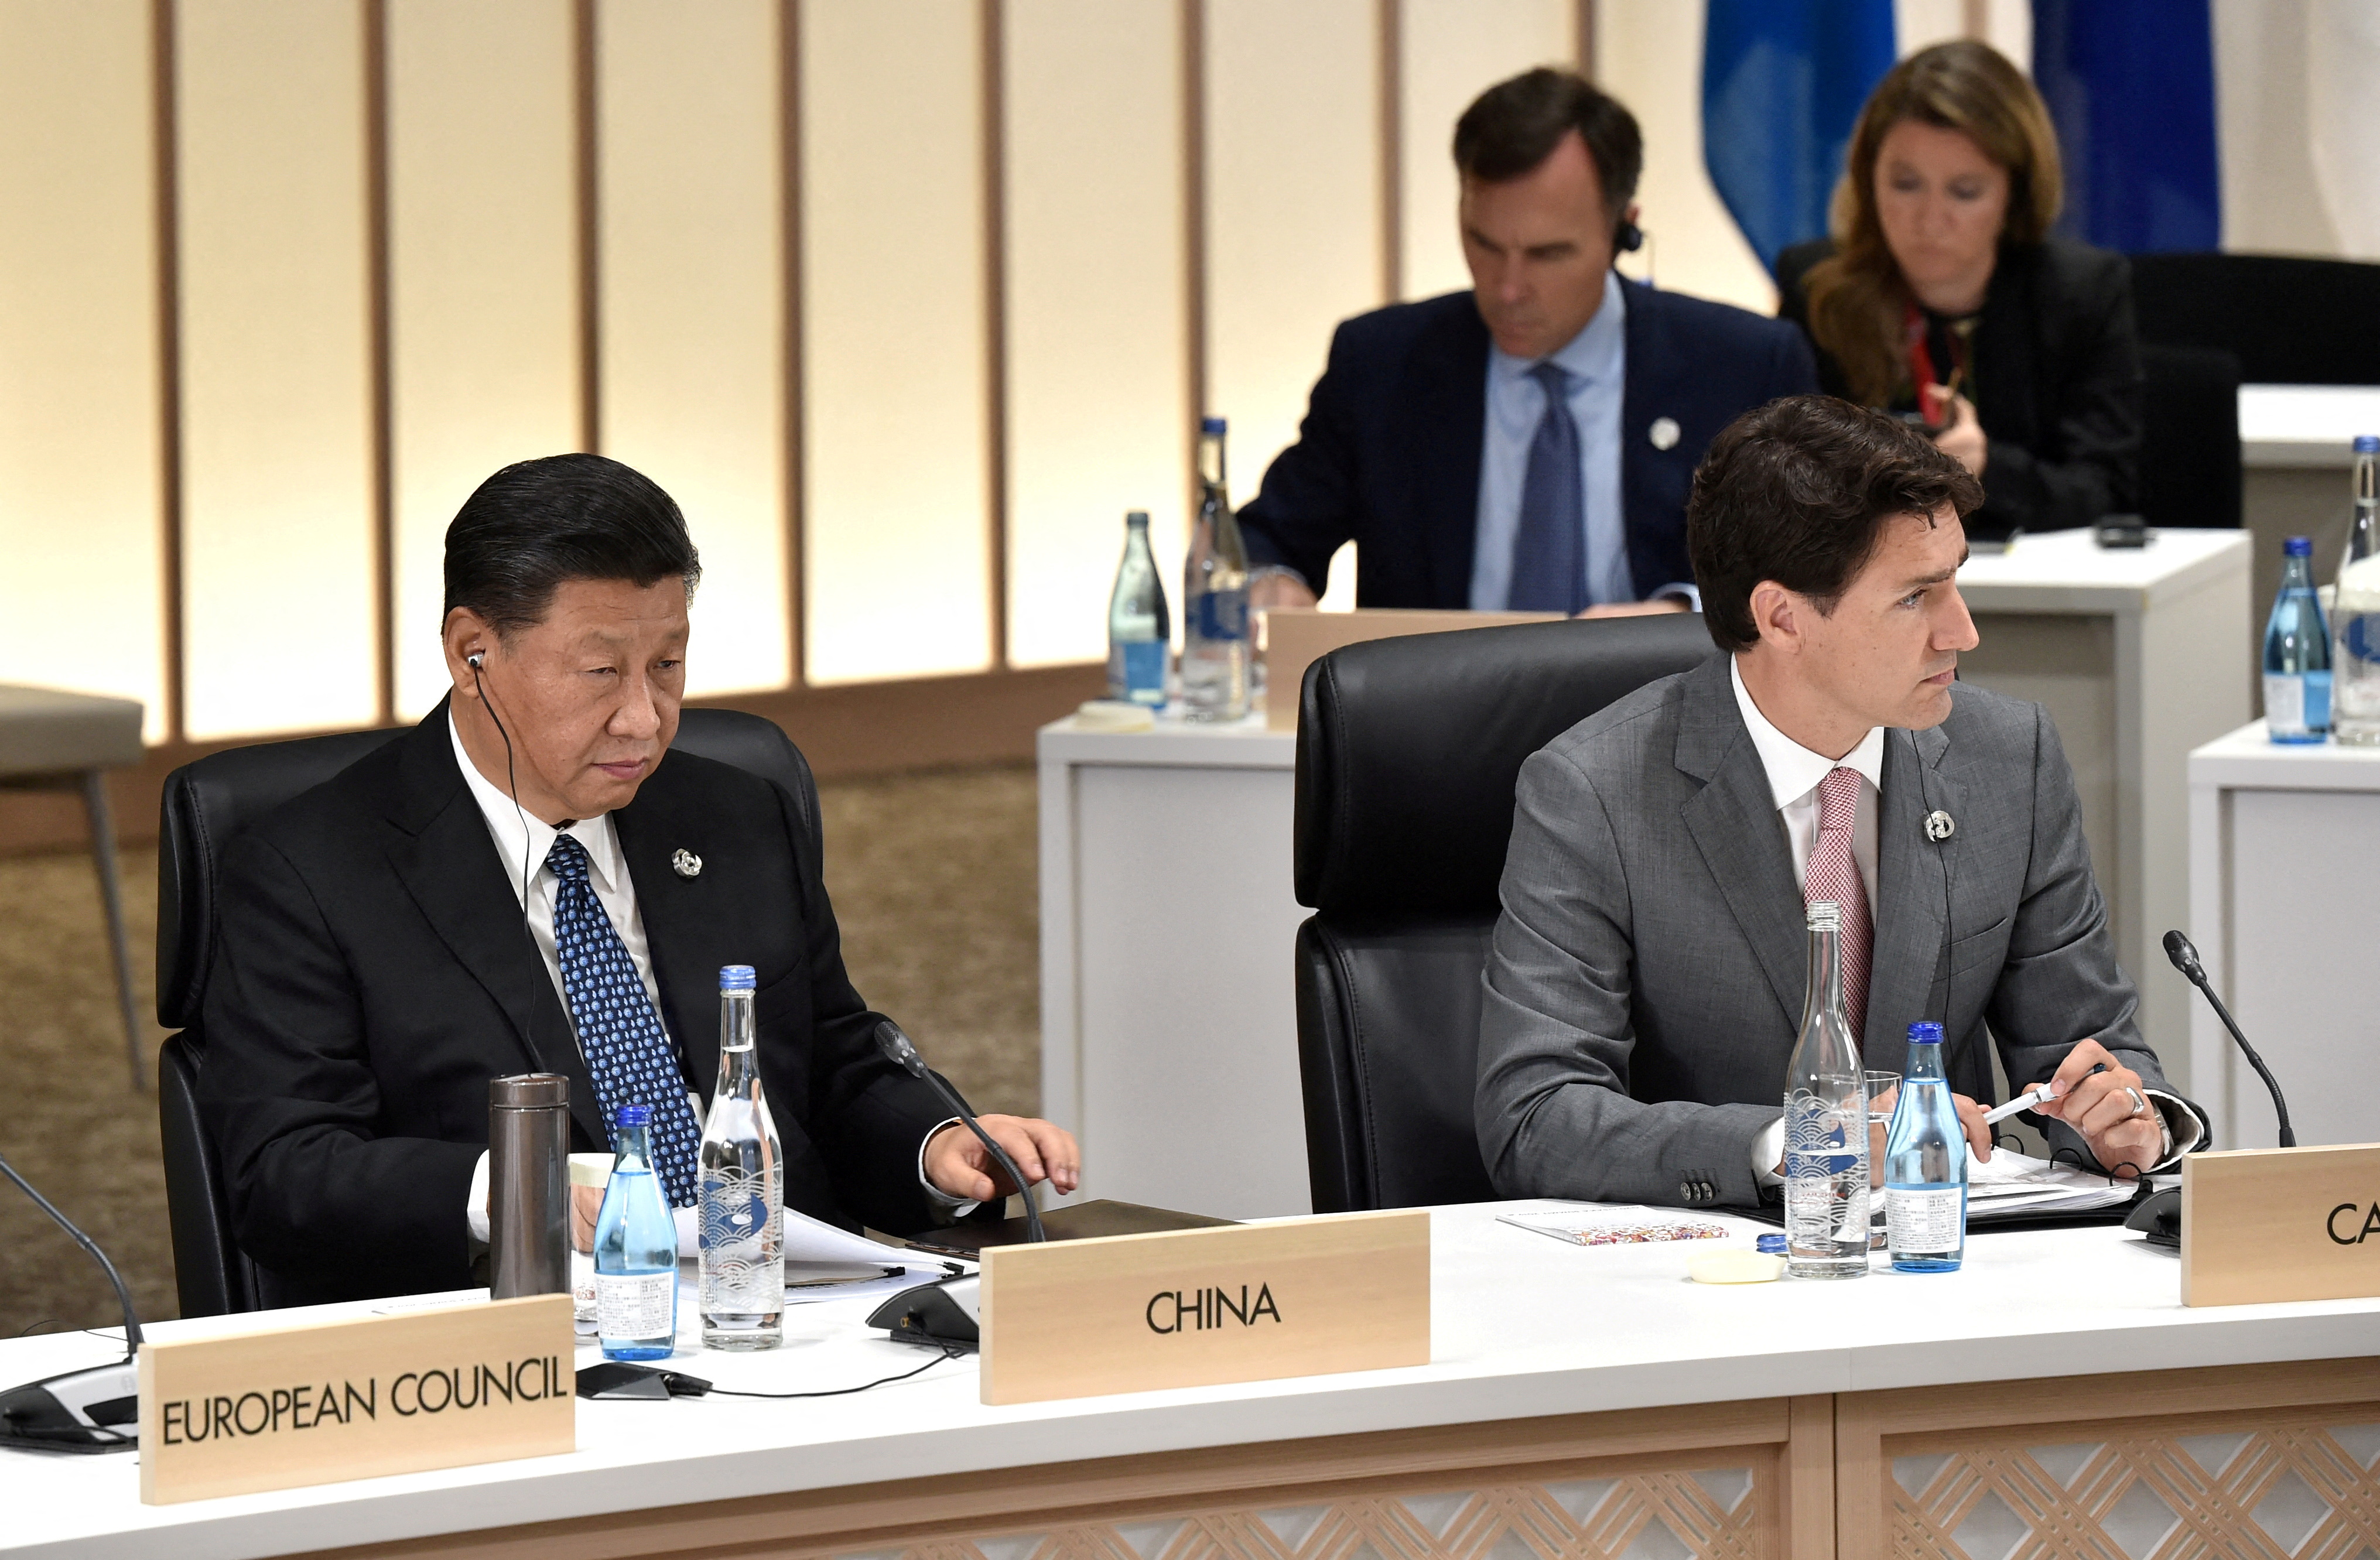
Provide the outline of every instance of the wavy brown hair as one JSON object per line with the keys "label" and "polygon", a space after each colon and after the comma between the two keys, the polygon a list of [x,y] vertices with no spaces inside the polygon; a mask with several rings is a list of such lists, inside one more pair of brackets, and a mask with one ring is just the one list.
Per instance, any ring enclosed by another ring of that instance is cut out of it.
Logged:
{"label": "wavy brown hair", "polygon": [[1811,330],[1816,345],[1836,360],[1856,399],[1875,406],[1888,403],[1903,381],[1901,323],[1909,295],[1882,232],[1875,200],[1876,167],[1881,143],[1890,129],[1907,119],[1964,133],[2010,176],[2010,197],[2001,236],[2004,241],[2036,243],[2046,234],[2062,202],[2062,172],[2055,132],[2046,104],[2030,80],[2006,57],[1981,41],[1961,40],[1933,45],[1900,62],[1880,81],[1862,112],[1850,144],[1845,173],[1833,196],[1831,224],[1837,252],[1811,268],[1804,281]]}

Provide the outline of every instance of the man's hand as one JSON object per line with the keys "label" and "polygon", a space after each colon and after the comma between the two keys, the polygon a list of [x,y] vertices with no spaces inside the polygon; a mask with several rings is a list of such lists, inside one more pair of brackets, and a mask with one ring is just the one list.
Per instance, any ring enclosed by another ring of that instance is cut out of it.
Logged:
{"label": "man's hand", "polygon": [[1248,608],[1253,611],[1312,608],[1318,605],[1318,597],[1301,577],[1286,573],[1273,573],[1257,579],[1248,587]]}
{"label": "man's hand", "polygon": [[575,1185],[570,1187],[570,1238],[574,1249],[580,1253],[591,1253],[595,1227],[604,1193],[605,1188]]}
{"label": "man's hand", "polygon": [[1690,610],[1688,601],[1673,597],[1641,601],[1600,603],[1588,607],[1577,615],[1582,618],[1608,618],[1682,612]]}
{"label": "man's hand", "polygon": [[[1971,1097],[1954,1094],[1952,1097],[1967,1144],[1976,1160],[1988,1161],[1992,1151],[1992,1129],[1984,1119],[1985,1108]],[[1882,1187],[1888,1122],[1870,1122],[1871,1189]],[[1897,1090],[1888,1092],[1874,1104],[1871,1110],[1879,1109],[1888,1116],[1897,1101]]]}
{"label": "man's hand", "polygon": [[[1001,1144],[1030,1183],[1046,1180],[1061,1194],[1073,1192],[1079,1186],[1080,1151],[1074,1135],[1042,1119],[985,1114],[978,1119],[984,1131]],[[926,1145],[923,1164],[928,1180],[950,1197],[982,1203],[1017,1191],[978,1138],[960,1123],[941,1129]]]}
{"label": "man's hand", "polygon": [[2042,1114],[2062,1121],[2078,1131],[2101,1167],[2119,1179],[2133,1179],[2157,1163],[2165,1131],[2157,1106],[2147,1097],[2142,1076],[2118,1061],[2095,1037],[2079,1043],[2051,1078],[2053,1096],[2035,1107]]}

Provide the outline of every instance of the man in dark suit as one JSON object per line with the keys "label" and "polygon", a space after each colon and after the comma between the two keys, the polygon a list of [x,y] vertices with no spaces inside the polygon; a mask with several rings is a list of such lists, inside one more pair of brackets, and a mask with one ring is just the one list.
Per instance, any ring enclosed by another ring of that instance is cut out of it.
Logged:
{"label": "man in dark suit", "polygon": [[1655,682],[1564,732],[1524,765],[1484,992],[1475,1110],[1482,1155],[1500,1194],[1632,1203],[1754,1205],[1776,1194],[1784,1154],[1780,1103],[1806,991],[1805,905],[1840,904],[1845,1014],[1868,1068],[1899,1070],[1912,1021],[1941,1022],[1947,1072],[1974,1151],[1988,1156],[1993,1046],[2014,1084],[2053,1086],[2037,1116],[2053,1146],[2125,1176],[2163,1169],[2206,1138],[2204,1115],[2170,1091],[2136,1022],[2137,993],[2116,954],[2057,730],[2038,707],[1954,681],[1957,660],[1978,638],[1954,581],[1982,490],[1952,456],[1900,420],[1817,395],[1765,406],[1721,433],[1696,478],[1689,529],[1706,623],[1722,652],[1694,670]]}
{"label": "man in dark suit", "polygon": [[1640,242],[1633,197],[1643,161],[1639,127],[1625,107],[1574,75],[1540,67],[1489,89],[1464,113],[1455,130],[1462,239],[1474,290],[1379,309],[1340,325],[1296,444],[1281,453],[1239,516],[1252,562],[1252,607],[1312,606],[1341,544],[1357,542],[1359,606],[1609,612],[1682,609],[1694,598],[1682,517],[1693,470],[1712,436],[1745,409],[1817,388],[1811,353],[1797,330],[1778,320],[1620,279],[1613,255]]}
{"label": "man in dark suit", "polygon": [[[778,785],[669,746],[678,723],[697,553],[674,502],[638,472],[595,455],[564,455],[507,466],[467,501],[446,535],[444,647],[455,692],[417,728],[268,816],[227,846],[220,888],[218,952],[208,987],[200,1105],[223,1160],[238,1240],[291,1303],[467,1288],[486,1234],[488,1080],[537,1070],[568,1075],[576,1148],[601,1149],[621,1106],[650,1107],[659,1171],[674,1204],[694,1202],[700,1106],[717,1082],[716,998],[722,965],[754,965],[759,1073],[783,1146],[785,1205],[844,1227],[921,1229],[1011,1189],[928,1087],[879,1055],[872,1013],[847,979],[820,871],[819,837]],[[1041,1120],[984,1117],[1027,1177],[1073,1190],[1080,1156],[1072,1136]]]}

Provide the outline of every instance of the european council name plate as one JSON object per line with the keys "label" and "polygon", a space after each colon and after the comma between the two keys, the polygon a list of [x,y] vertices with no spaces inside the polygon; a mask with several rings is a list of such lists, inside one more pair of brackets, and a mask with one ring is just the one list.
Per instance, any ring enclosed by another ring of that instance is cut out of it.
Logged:
{"label": "european council name plate", "polygon": [[138,1360],[140,1499],[155,1505],[574,1451],[575,1445],[572,1298],[556,1293],[225,1336],[142,1344]]}
{"label": "european council name plate", "polygon": [[1424,1364],[1430,1359],[1429,1215],[1426,1210],[1399,1210],[988,1249],[984,1253],[980,1298],[982,1402],[1000,1404]]}
{"label": "european council name plate", "polygon": [[2183,1162],[2180,1299],[2192,1306],[2380,1297],[2380,1144],[2216,1152],[2188,1155]]}

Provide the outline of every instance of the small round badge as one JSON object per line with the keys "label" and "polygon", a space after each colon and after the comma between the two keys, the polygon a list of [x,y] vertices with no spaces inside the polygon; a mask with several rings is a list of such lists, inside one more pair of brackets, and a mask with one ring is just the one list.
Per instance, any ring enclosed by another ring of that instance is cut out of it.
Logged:
{"label": "small round badge", "polygon": [[675,873],[683,878],[691,879],[697,877],[702,870],[702,859],[698,856],[682,848],[675,851],[671,860],[672,866]]}
{"label": "small round badge", "polygon": [[1657,450],[1667,452],[1678,444],[1682,432],[1679,423],[1670,417],[1659,417],[1651,423],[1648,431],[1649,441]]}
{"label": "small round badge", "polygon": [[1955,832],[1956,826],[1952,817],[1947,812],[1937,810],[1930,813],[1925,820],[1925,828],[1927,838],[1937,843],[1949,840]]}

